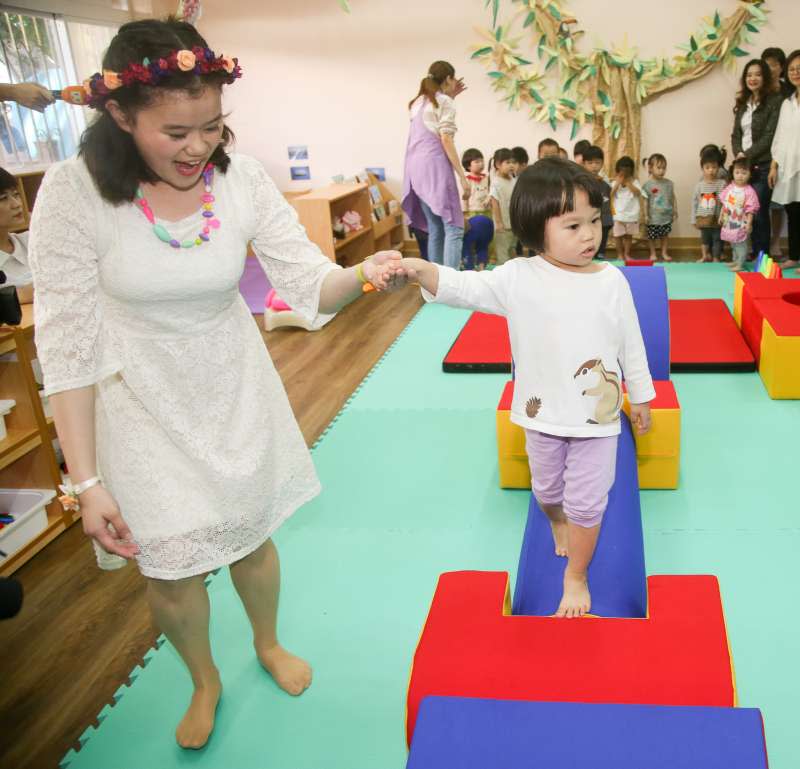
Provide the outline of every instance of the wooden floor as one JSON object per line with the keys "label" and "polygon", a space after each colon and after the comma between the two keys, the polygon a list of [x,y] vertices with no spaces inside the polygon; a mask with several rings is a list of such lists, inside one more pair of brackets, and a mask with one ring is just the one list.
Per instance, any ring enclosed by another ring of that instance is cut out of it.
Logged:
{"label": "wooden floor", "polygon": [[[26,599],[19,617],[0,623],[0,768],[5,769],[51,769],[87,728],[151,646],[158,635],[145,601],[145,582],[132,564],[114,573],[97,570],[92,549],[77,523],[15,573],[25,587]],[[387,297],[368,295],[341,312],[328,326],[314,333],[284,328],[263,336],[284,384],[306,441],[311,446],[364,377],[422,305],[418,290],[410,289]]]}

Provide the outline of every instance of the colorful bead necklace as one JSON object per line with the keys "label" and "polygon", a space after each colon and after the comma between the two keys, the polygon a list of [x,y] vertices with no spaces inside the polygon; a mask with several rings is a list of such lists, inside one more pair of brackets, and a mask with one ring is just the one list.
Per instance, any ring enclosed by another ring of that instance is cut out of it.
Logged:
{"label": "colorful bead necklace", "polygon": [[202,215],[205,221],[202,229],[195,239],[180,241],[172,237],[163,225],[156,223],[154,215],[140,187],[136,190],[136,203],[152,226],[155,234],[160,240],[175,248],[192,248],[210,240],[210,233],[212,229],[219,229],[221,223],[215,216],[211,206],[215,199],[211,193],[214,171],[214,164],[208,163],[202,173],[204,181],[204,193],[201,197],[202,203]]}

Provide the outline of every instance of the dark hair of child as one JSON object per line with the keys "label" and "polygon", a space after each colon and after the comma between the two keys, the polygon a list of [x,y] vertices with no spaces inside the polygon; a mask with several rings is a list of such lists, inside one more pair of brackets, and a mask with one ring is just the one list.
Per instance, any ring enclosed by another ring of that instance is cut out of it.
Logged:
{"label": "dark hair of child", "polygon": [[496,171],[499,164],[505,161],[512,160],[512,154],[510,149],[506,148],[501,148],[496,150],[493,156],[492,161],[492,168]]}
{"label": "dark hair of child", "polygon": [[465,150],[461,158],[462,165],[465,171],[469,172],[471,163],[474,160],[482,160],[484,156],[477,148],[470,148]]}
{"label": "dark hair of child", "polygon": [[549,146],[553,146],[559,149],[559,145],[557,141],[551,138],[545,138],[539,142],[538,147],[539,154],[544,147]]}
{"label": "dark hair of child", "polygon": [[585,159],[585,152],[588,148],[592,146],[591,142],[585,139],[579,141],[574,145],[573,152],[573,157],[580,155]]}
{"label": "dark hair of child", "polygon": [[527,165],[529,162],[529,156],[527,151],[521,146],[511,148],[512,159],[516,162],[520,164]]}
{"label": "dark hair of child", "polygon": [[622,156],[616,161],[615,170],[618,173],[624,172],[629,176],[633,176],[635,172],[635,164],[633,159],[629,156]]}
{"label": "dark hair of child", "polygon": [[651,155],[643,159],[643,165],[647,166],[648,170],[652,170],[655,165],[667,165],[667,161],[664,155],[660,153],[654,153]]}
{"label": "dark hair of child", "polygon": [[584,162],[596,160],[604,161],[604,150],[600,147],[595,145],[591,145],[584,150],[582,155]]}
{"label": "dark hair of child", "polygon": [[701,168],[708,163],[716,163],[719,167],[723,167],[727,156],[727,151],[723,148],[721,149],[715,145],[706,145],[701,152],[700,159],[700,164]]}
{"label": "dark hair of child", "polygon": [[563,215],[574,210],[577,191],[582,191],[587,195],[591,206],[600,210],[603,202],[603,187],[596,177],[581,166],[571,161],[553,157],[540,160],[523,171],[518,178],[510,202],[510,218],[513,231],[523,244],[535,253],[543,253],[545,246],[545,225],[549,219]]}
{"label": "dark hair of child", "polygon": [[744,169],[751,173],[751,165],[749,160],[745,157],[735,158],[731,165],[729,173],[729,178],[733,179],[733,173],[734,169]]}

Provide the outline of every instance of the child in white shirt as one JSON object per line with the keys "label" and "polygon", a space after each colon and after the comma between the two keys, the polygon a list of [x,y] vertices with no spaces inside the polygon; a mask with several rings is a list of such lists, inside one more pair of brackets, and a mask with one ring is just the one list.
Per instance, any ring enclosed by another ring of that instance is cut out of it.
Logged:
{"label": "child in white shirt", "polygon": [[[614,221],[613,234],[616,240],[618,257],[624,259],[630,259],[633,238],[639,233],[640,221],[647,221],[647,213],[646,209],[647,197],[635,176],[635,165],[633,159],[627,156],[622,156],[615,165],[616,176],[612,185],[611,194],[611,204]],[[642,201],[645,207],[644,215],[642,211]]]}
{"label": "child in white shirt", "polygon": [[502,147],[494,153],[490,187],[490,196],[495,232],[494,239],[496,263],[500,265],[516,257],[516,237],[511,228],[509,210],[510,202],[516,181],[513,172],[514,165],[511,150]]}
{"label": "child in white shirt", "polygon": [[417,259],[403,259],[403,268],[410,278],[419,280],[426,300],[501,315],[507,317],[516,374],[511,420],[525,429],[535,495],[552,525],[556,554],[568,556],[563,594],[556,616],[580,617],[592,607],[587,576],[615,472],[616,448],[620,427],[623,370],[630,399],[632,423],[641,435],[650,427],[649,401],[656,397],[629,283],[617,268],[593,260],[600,243],[603,192],[592,174],[570,162],[550,157],[531,166],[518,178],[509,210],[514,233],[538,256],[515,259],[488,272],[460,272]]}

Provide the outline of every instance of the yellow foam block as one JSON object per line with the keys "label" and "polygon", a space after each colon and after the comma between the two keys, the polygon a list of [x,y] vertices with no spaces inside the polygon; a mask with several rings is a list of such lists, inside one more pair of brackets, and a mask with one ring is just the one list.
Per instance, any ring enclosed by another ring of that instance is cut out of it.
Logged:
{"label": "yellow foam block", "polygon": [[744,281],[739,274],[735,274],[734,279],[734,311],[733,315],[738,327],[741,329],[742,323],[742,304]]}
{"label": "yellow foam block", "polygon": [[497,409],[496,417],[500,488],[531,488],[531,476],[525,444],[525,434],[522,428],[511,422],[509,410],[503,410]]}
{"label": "yellow foam block", "polygon": [[759,372],[769,395],[774,399],[800,399],[800,336],[779,336],[765,318],[763,322],[760,355]]}

